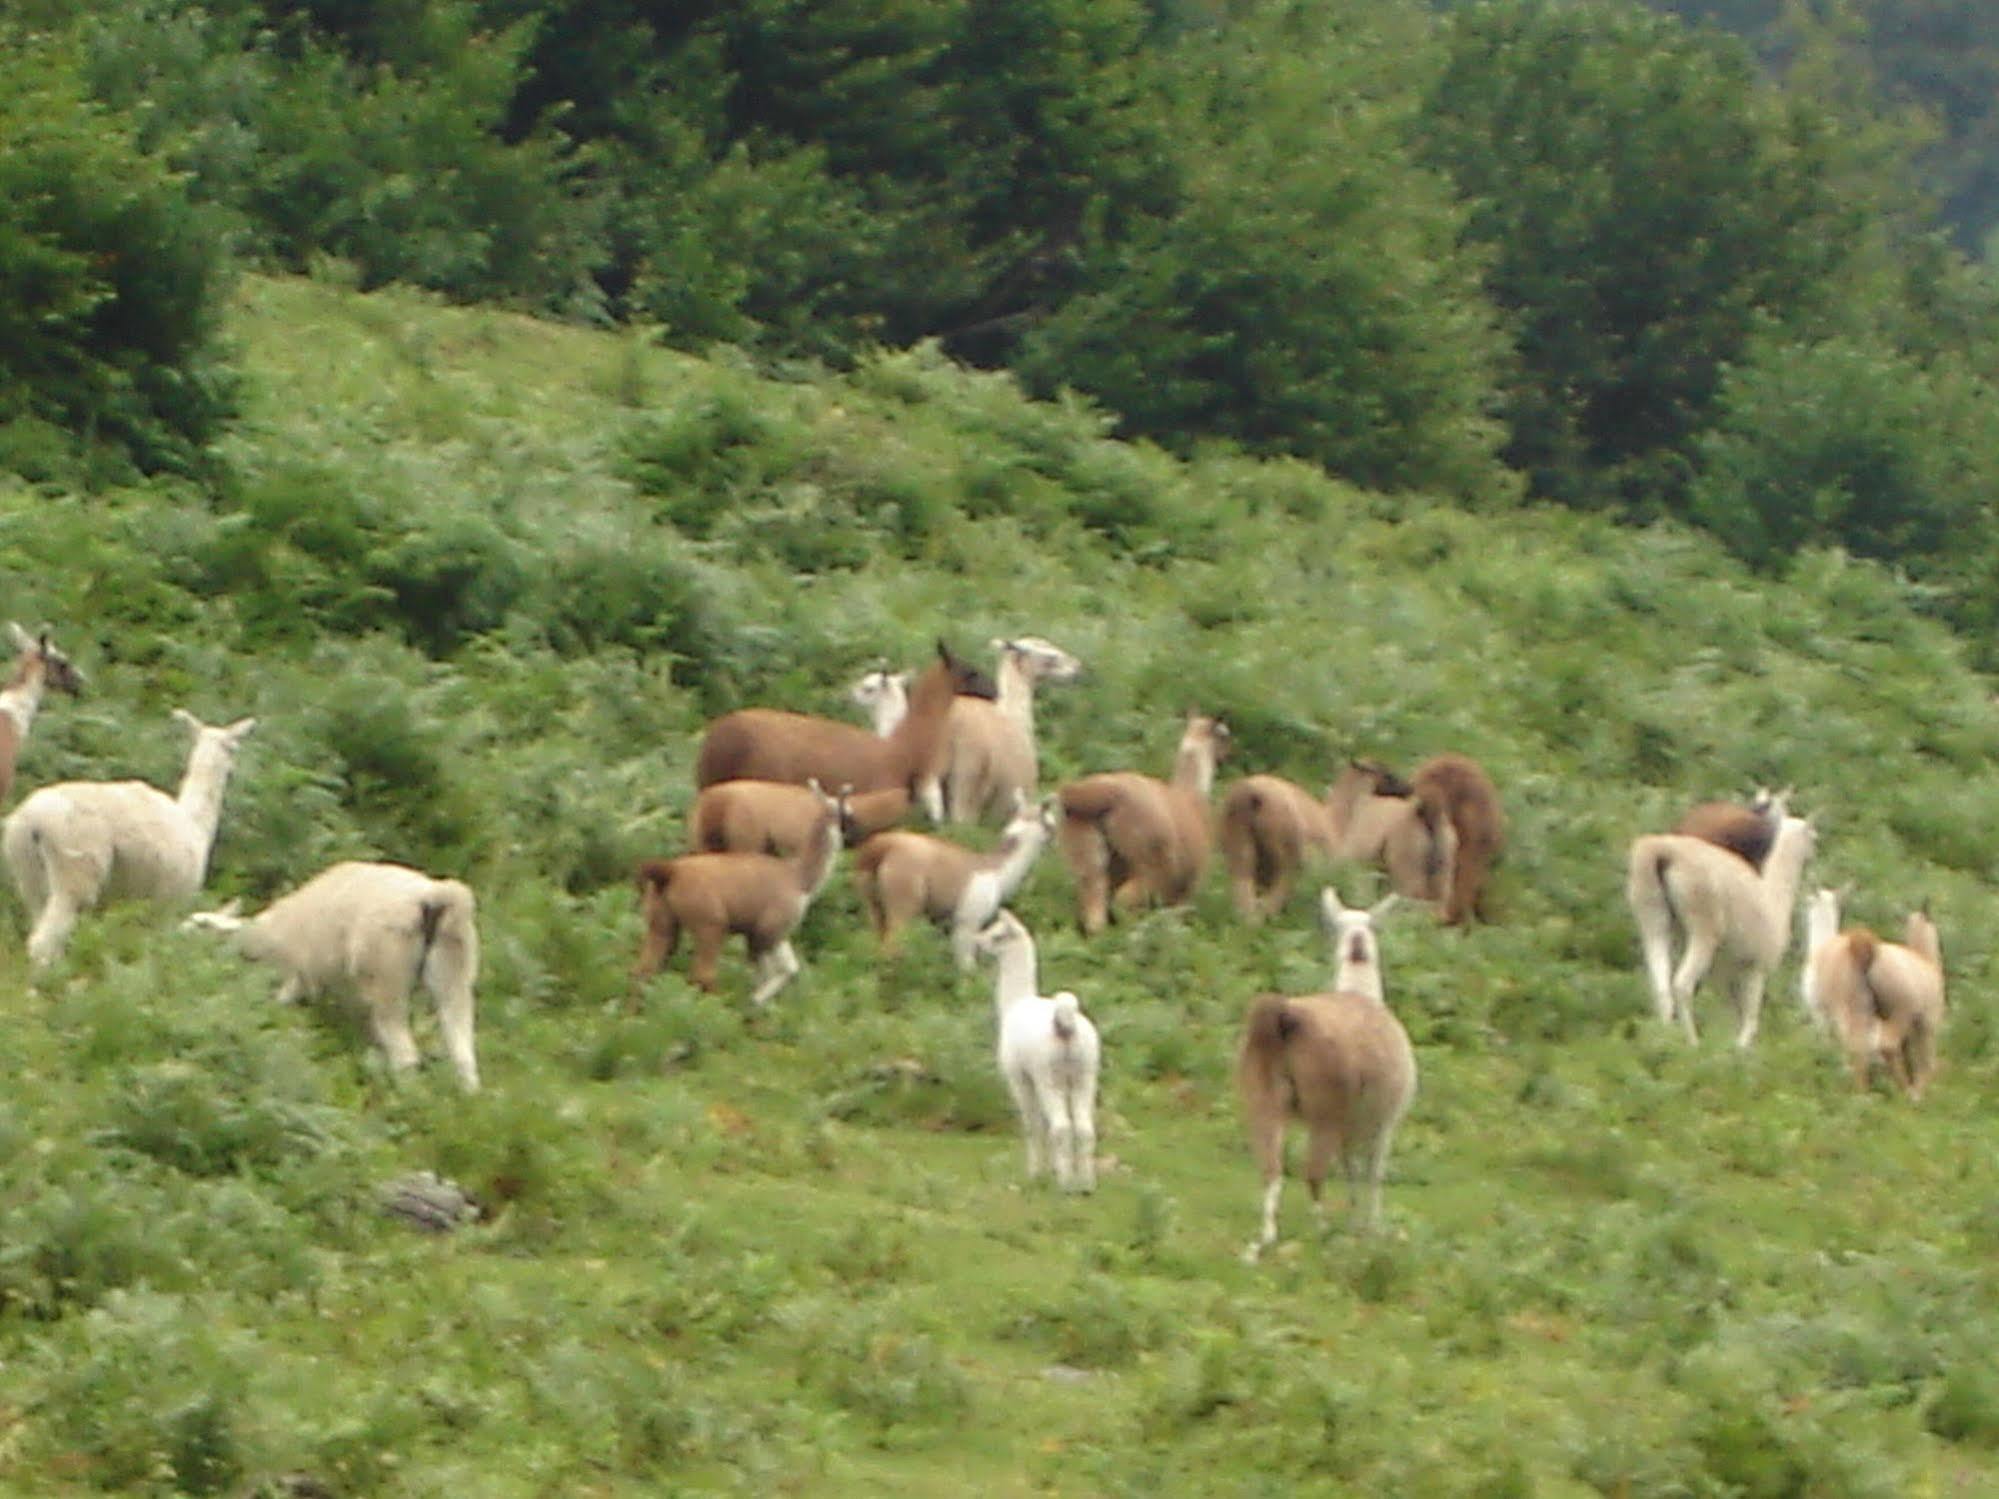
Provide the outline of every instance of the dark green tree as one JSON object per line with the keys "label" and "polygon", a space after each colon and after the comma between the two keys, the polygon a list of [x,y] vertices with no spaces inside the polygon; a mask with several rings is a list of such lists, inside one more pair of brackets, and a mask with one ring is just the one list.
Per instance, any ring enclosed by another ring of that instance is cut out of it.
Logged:
{"label": "dark green tree", "polygon": [[147,470],[192,466],[226,410],[226,391],[213,340],[227,265],[213,225],[189,199],[185,182],[137,148],[127,119],[86,99],[71,52],[44,37],[0,29],[0,267],[0,441],[14,467],[34,469],[60,452],[37,435],[61,430],[86,453],[121,457]]}
{"label": "dark green tree", "polygon": [[1487,284],[1515,341],[1520,365],[1507,399],[1508,455],[1540,493],[1568,503],[1640,513],[1681,504],[1693,439],[1706,423],[1722,373],[1759,327],[1806,317],[1829,288],[1864,223],[1864,207],[1835,188],[1845,144],[1836,122],[1810,101],[1785,96],[1759,75],[1746,49],[1604,0],[1497,0],[1453,14],[1442,31],[1449,58],[1432,94],[1426,124],[1428,158],[1451,175],[1472,204],[1471,237],[1490,252]]}
{"label": "dark green tree", "polygon": [[1231,437],[1253,451],[1302,454],[1364,484],[1480,494],[1499,482],[1492,406],[1502,350],[1478,287],[1475,263],[1458,248],[1463,221],[1444,178],[1414,161],[1407,144],[1424,38],[1411,12],[1343,4],[1277,4],[1243,11],[1223,27],[1186,36],[1160,82],[1184,167],[1173,209],[1132,228],[1099,225],[1085,252],[1086,282],[1029,338],[1021,369],[1037,387],[1076,386],[1122,414],[1124,431],[1180,448],[1205,436]]}

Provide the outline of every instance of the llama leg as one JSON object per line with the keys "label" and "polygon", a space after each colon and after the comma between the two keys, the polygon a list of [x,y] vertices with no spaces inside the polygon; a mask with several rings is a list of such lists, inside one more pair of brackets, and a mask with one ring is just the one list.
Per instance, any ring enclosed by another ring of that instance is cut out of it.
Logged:
{"label": "llama leg", "polygon": [[1261,1198],[1261,1220],[1259,1234],[1243,1251],[1244,1261],[1255,1263],[1264,1251],[1277,1240],[1277,1217],[1283,1182],[1283,1115],[1273,1110],[1271,1118],[1255,1120],[1252,1127],[1252,1151],[1258,1162],[1264,1183]]}
{"label": "llama leg", "polygon": [[426,962],[425,981],[434,999],[446,1052],[465,1092],[478,1092],[480,1081],[475,1048],[475,1002],[472,976],[462,951],[455,945],[434,947]]}
{"label": "llama leg", "polygon": [[1699,934],[1689,934],[1688,942],[1672,981],[1672,1002],[1690,1043],[1698,1040],[1692,1002],[1694,994],[1710,968],[1718,947],[1717,939]]}
{"label": "llama leg", "polygon": [[1075,1189],[1075,1131],[1067,1106],[1067,1100],[1057,1078],[1042,1072],[1032,1081],[1046,1134],[1046,1146],[1057,1185],[1061,1190],[1068,1191]]}
{"label": "llama leg", "polygon": [[649,919],[638,959],[632,973],[634,987],[655,975],[674,954],[678,945],[680,933],[679,923],[671,911],[663,908]]}
{"label": "llama leg", "polygon": [[763,978],[751,995],[753,1006],[762,1007],[800,972],[801,964],[788,940],[781,940],[758,959],[758,966],[763,972]]}
{"label": "llama leg", "polygon": [[27,953],[31,967],[38,970],[46,967],[62,954],[77,919],[78,907],[60,888],[51,892],[32,928],[27,944]]}
{"label": "llama leg", "polygon": [[1674,1018],[1674,1007],[1670,950],[1671,924],[1668,913],[1640,903],[1633,912],[1638,924],[1643,961],[1658,1018],[1661,1023],[1670,1025]]}
{"label": "llama leg", "polygon": [[1232,872],[1230,884],[1232,902],[1240,920],[1253,924],[1262,921],[1266,914],[1266,905],[1263,893],[1259,889],[1254,873],[1249,868]]}
{"label": "llama leg", "polygon": [[1766,976],[1762,968],[1746,964],[1736,983],[1736,995],[1740,1024],[1736,1044],[1739,1049],[1745,1049],[1752,1045],[1758,1033]]}
{"label": "llama leg", "polygon": [[1360,1155],[1366,1195],[1361,1214],[1361,1222],[1370,1229],[1379,1226],[1383,1185],[1391,1141],[1389,1133],[1384,1130]]}
{"label": "llama leg", "polygon": [[[1333,1158],[1337,1153],[1344,1159],[1346,1154],[1335,1132],[1314,1127],[1309,1132],[1302,1174],[1312,1201],[1315,1219],[1322,1222],[1324,1217],[1323,1186]],[[1351,1195],[1351,1175],[1349,1171],[1349,1186]]]}
{"label": "llama leg", "polygon": [[291,1006],[301,1003],[305,995],[305,985],[303,980],[298,974],[288,974],[283,980],[274,997],[275,1003],[282,1006]]}
{"label": "llama leg", "polygon": [[980,912],[961,909],[954,917],[950,939],[951,952],[957,968],[962,972],[968,972],[976,968],[976,956],[974,942],[977,932],[984,923]]}
{"label": "llama leg", "polygon": [[373,1038],[385,1055],[393,1078],[417,1067],[420,1059],[409,1025],[406,991],[399,979],[379,974],[368,974],[357,985],[364,999]]}
{"label": "llama leg", "polygon": [[1026,1154],[1026,1173],[1030,1180],[1040,1178],[1046,1166],[1044,1140],[1046,1131],[1040,1105],[1031,1080],[1024,1074],[1010,1068],[1005,1070],[1004,1076],[1021,1121]]}
{"label": "llama leg", "polygon": [[717,926],[697,926],[693,933],[693,951],[690,966],[690,980],[704,992],[713,994],[716,990],[721,949],[727,933],[724,928]]}
{"label": "llama leg", "polygon": [[1072,1137],[1075,1160],[1074,1182],[1075,1190],[1092,1194],[1096,1188],[1096,1134],[1094,1118],[1094,1078],[1080,1077],[1071,1080],[1068,1090],[1068,1102],[1073,1131]]}
{"label": "llama leg", "polygon": [[1906,1088],[1912,1101],[1920,1101],[1935,1071],[1937,1051],[1935,1033],[1927,1022],[1919,1020],[1912,1026],[1901,1047]]}

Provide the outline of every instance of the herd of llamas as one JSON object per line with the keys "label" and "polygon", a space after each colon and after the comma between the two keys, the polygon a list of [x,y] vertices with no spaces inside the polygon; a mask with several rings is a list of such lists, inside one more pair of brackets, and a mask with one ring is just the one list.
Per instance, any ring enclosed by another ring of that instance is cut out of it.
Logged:
{"label": "herd of llamas", "polygon": [[[993,963],[998,1067],[1020,1116],[1029,1174],[1084,1193],[1094,1188],[1099,1034],[1072,991],[1043,994],[1032,933],[1005,903],[1051,843],[1069,867],[1084,935],[1147,907],[1189,903],[1219,843],[1235,911],[1249,923],[1280,914],[1303,874],[1339,860],[1378,866],[1390,890],[1372,909],[1349,908],[1326,886],[1318,904],[1336,967],[1329,990],[1307,995],[1258,994],[1249,1004],[1235,1066],[1242,1111],[1264,1189],[1252,1260],[1275,1241],[1287,1125],[1306,1129],[1303,1176],[1316,1208],[1336,1159],[1358,1220],[1374,1224],[1393,1135],[1417,1091],[1415,1054],[1386,1000],[1375,924],[1399,900],[1433,904],[1444,924],[1490,921],[1487,887],[1506,834],[1497,788],[1472,758],[1440,753],[1404,777],[1379,761],[1351,760],[1321,797],[1274,774],[1248,774],[1212,800],[1232,736],[1221,718],[1189,713],[1168,779],[1126,769],[1086,775],[1041,796],[1034,719],[1036,686],[1076,681],[1082,663],[1048,640],[999,639],[990,676],[944,646],[920,673],[871,670],[849,692],[872,726],[768,708],[743,708],[710,722],[698,747],[686,854],[642,861],[635,873],[643,925],[634,992],[690,940],[692,983],[713,993],[725,942],[740,936],[754,970],[753,1005],[764,1006],[803,968],[791,940],[842,851],[883,954],[920,920],[941,929],[960,968]],[[393,1076],[419,1065],[407,1004],[416,986],[431,993],[445,1050],[463,1088],[479,1088],[473,1029],[479,941],[472,890],[397,863],[338,862],[249,918],[231,904],[185,917],[184,927],[228,934],[244,954],[281,970],[280,1002],[332,990],[354,995]],[[1779,792],[1745,803],[1705,802],[1667,833],[1637,837],[1629,851],[1626,891],[1658,1020],[1697,1040],[1692,1000],[1711,972],[1732,992],[1740,1047],[1755,1041],[1767,979],[1785,951],[1816,830]],[[213,727],[175,709],[191,740],[185,772],[173,796],[141,781],[56,783],[34,790],[0,824],[0,848],[30,921],[26,956],[37,973],[59,958],[80,914],[113,899],[185,905],[202,889],[234,760],[255,718]],[[1902,944],[1839,923],[1839,892],[1822,888],[1809,899],[1801,995],[1807,1015],[1837,1044],[1862,1088],[1879,1067],[1916,1100],[1934,1076],[1945,996],[1939,937],[1926,913],[1911,914]],[[79,694],[84,679],[49,636],[9,626],[15,661],[0,697],[0,804],[45,693]],[[998,842],[986,851],[902,825],[918,813],[932,825],[1000,822]]]}

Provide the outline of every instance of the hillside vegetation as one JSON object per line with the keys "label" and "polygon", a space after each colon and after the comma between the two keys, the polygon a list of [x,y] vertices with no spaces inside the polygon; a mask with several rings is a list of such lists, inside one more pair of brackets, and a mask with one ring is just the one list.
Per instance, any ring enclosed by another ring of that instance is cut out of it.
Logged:
{"label": "hillside vegetation", "polygon": [[[1350,489],[1299,463],[1169,456],[1104,439],[1105,418],[913,350],[786,382],[608,334],[304,280],[247,279],[228,319],[246,402],[216,488],[0,488],[0,566],[9,614],[53,622],[92,690],[44,706],[19,781],[179,774],[170,708],[260,719],[227,798],[209,891],[261,901],[340,856],[391,856],[472,881],[482,901],[481,1095],[465,1100],[438,1064],[395,1090],[335,1009],[275,1007],[275,979],[148,910],[86,918],[61,968],[30,988],[16,935],[0,951],[7,1089],[0,1099],[0,1463],[10,1493],[401,1495],[1375,1493],[1633,1498],[1978,1493],[1999,1485],[1999,1379],[1989,1353],[1999,1189],[1985,1101],[1995,1082],[1989,889],[1999,828],[1999,714],[1956,643],[1875,566],[1811,553],[1782,588],[1753,580],[1711,541],[1544,508],[1492,516]],[[677,849],[699,724],[739,702],[843,713],[843,685],[875,660],[1040,632],[1085,659],[1087,680],[1043,698],[1044,775],[1168,765],[1183,706],[1226,714],[1245,770],[1322,780],[1341,755],[1472,751],[1493,771],[1513,821],[1494,926],[1459,936],[1405,911],[1383,933],[1390,999],[1415,1039],[1423,1081],[1392,1165],[1385,1234],[1313,1233],[1294,1191],[1278,1253],[1243,1266],[1257,1195],[1229,1084],[1238,1021],[1253,992],[1320,986],[1330,965],[1304,900],[1268,929],[1242,930],[1212,874],[1197,903],[1080,940],[1052,856],[1015,903],[1040,938],[1047,981],[1079,990],[1105,1041],[1102,1188],[1086,1200],[1027,1187],[992,1051],[988,978],[960,978],[928,933],[883,968],[842,872],[805,923],[802,978],[754,1018],[739,950],[711,999],[670,969],[630,1006],[635,857]],[[1796,1014],[1793,964],[1773,983],[1764,1043],[1737,1056],[1712,995],[1698,1051],[1651,1021],[1621,894],[1623,845],[1699,798],[1786,782],[1823,822],[1817,878],[1856,883],[1852,915],[1886,928],[1927,898],[1941,926],[1955,1005],[1931,1097],[1859,1095]],[[377,1209],[379,1184],[422,1168],[462,1181],[492,1212],[451,1237],[418,1236]]]}

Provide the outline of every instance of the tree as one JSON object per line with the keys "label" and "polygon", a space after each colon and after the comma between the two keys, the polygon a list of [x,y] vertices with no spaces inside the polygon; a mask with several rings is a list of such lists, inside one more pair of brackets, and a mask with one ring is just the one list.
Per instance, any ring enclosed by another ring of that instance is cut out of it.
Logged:
{"label": "tree", "polygon": [[1443,29],[1448,58],[1426,111],[1427,154],[1474,204],[1470,234],[1491,253],[1486,283],[1518,347],[1519,371],[1508,393],[1509,455],[1539,493],[1570,503],[1639,513],[1682,504],[1692,440],[1706,422],[1725,365],[1740,357],[1755,329],[1805,316],[1833,278],[1865,214],[1833,187],[1843,143],[1836,122],[1810,101],[1788,98],[1760,78],[1745,49],[1603,0],[1498,0],[1453,15]]}
{"label": "tree", "polygon": [[1498,428],[1488,415],[1502,351],[1479,292],[1475,264],[1457,248],[1463,221],[1444,178],[1414,162],[1406,145],[1422,39],[1408,16],[1370,7],[1284,4],[1259,7],[1218,30],[1188,37],[1161,83],[1184,168],[1172,210],[1135,226],[1099,226],[1085,248],[1083,287],[1028,338],[1020,368],[1041,389],[1072,384],[1122,414],[1124,431],[1181,448],[1205,435],[1231,437],[1253,451],[1305,455],[1362,484],[1477,493],[1495,484]]}
{"label": "tree", "polygon": [[185,183],[138,149],[126,119],[85,99],[73,56],[42,36],[0,34],[0,249],[0,425],[17,466],[38,429],[60,428],[89,450],[122,456],[145,470],[191,466],[225,414],[227,390],[213,344],[226,264],[214,227],[189,199]]}

